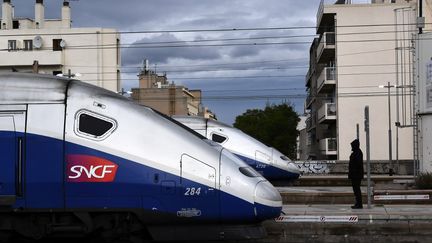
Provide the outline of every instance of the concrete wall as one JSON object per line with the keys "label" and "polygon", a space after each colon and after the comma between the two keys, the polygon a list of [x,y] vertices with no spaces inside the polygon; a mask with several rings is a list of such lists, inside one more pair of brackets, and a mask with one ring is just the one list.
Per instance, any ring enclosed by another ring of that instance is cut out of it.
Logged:
{"label": "concrete wall", "polygon": [[151,107],[165,114],[170,115],[198,115],[199,109],[199,102],[186,91],[180,86],[174,86],[174,89],[166,88],[154,88],[132,89],[132,98],[140,104]]}
{"label": "concrete wall", "polygon": [[[80,73],[82,76],[78,78],[84,81],[116,92],[119,90],[120,84],[119,74],[116,73],[120,68],[120,57],[116,47],[119,36],[114,29],[90,28],[75,28],[71,29],[56,29],[58,30],[44,29],[8,30],[1,30],[2,36],[0,36],[0,46],[3,50],[8,48],[8,40],[16,40],[18,49],[17,51],[2,52],[2,57],[0,60],[0,71],[11,71],[12,67],[23,72],[32,70],[32,65],[35,60],[39,61],[40,69],[41,73],[51,74],[55,71],[60,71],[66,74],[70,68],[72,73]],[[39,49],[34,48],[30,51],[23,51],[24,40],[32,40],[39,35],[42,39],[42,47]],[[66,45],[62,51],[53,51],[53,39],[65,39]],[[102,48],[110,45],[113,48]],[[72,35],[67,35],[70,33],[75,33]]]}
{"label": "concrete wall", "polygon": [[432,38],[432,33],[428,33],[420,36],[417,44],[416,53],[417,67],[419,79],[417,84],[418,90],[419,118],[419,151],[420,171],[425,172],[432,172]]}
{"label": "concrete wall", "polygon": [[[388,139],[388,114],[387,89],[379,89],[378,85],[387,85],[388,81],[392,85],[396,85],[396,75],[395,64],[395,56],[394,9],[409,6],[396,4],[355,4],[351,5],[326,5],[324,13],[336,13],[336,42],[337,84],[337,94],[338,160],[348,160],[351,152],[350,142],[356,138],[356,124],[360,124],[360,135],[361,149],[365,152],[364,113],[364,108],[367,104],[370,108],[371,156],[372,160],[384,160],[389,158]],[[399,129],[399,159],[413,159],[412,128]],[[393,135],[393,159],[396,159],[396,128],[394,124],[396,120],[396,98],[392,97],[391,101],[392,113],[391,120]],[[367,27],[346,27],[359,25],[367,25]],[[389,26],[382,25],[389,24]]]}
{"label": "concrete wall", "polygon": [[[116,92],[120,90],[120,70],[121,62],[119,45],[120,43],[120,37],[115,29],[97,28],[71,28],[70,21],[70,9],[67,1],[61,9],[63,19],[50,20],[44,19],[44,8],[42,4],[36,4],[35,9],[35,20],[28,18],[23,18],[15,19],[9,12],[9,3],[2,3],[3,12],[2,21],[19,21],[19,27],[14,29],[12,26],[6,25],[0,31],[0,49],[8,50],[8,40],[15,40],[17,44],[16,50],[4,51],[1,52],[0,67],[0,72],[9,72],[13,69],[22,72],[28,72],[32,71],[32,65],[34,61],[39,61],[39,73],[53,74],[53,72],[61,72],[66,75],[70,69],[73,74],[80,73],[79,79],[84,81]],[[41,48],[34,48],[31,50],[24,50],[24,40],[32,40],[39,35],[42,39],[42,44]],[[61,39],[65,41],[66,45],[61,51],[53,51],[53,39]]]}

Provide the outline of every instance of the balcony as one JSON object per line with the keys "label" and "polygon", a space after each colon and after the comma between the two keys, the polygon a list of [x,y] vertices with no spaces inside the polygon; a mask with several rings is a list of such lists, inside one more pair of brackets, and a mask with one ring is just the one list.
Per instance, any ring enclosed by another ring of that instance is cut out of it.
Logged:
{"label": "balcony", "polygon": [[312,113],[310,117],[306,119],[306,131],[308,131],[308,132],[316,127],[316,116],[313,114]]}
{"label": "balcony", "polygon": [[310,87],[311,80],[312,74],[311,69],[310,67],[305,77],[305,82],[306,80],[305,85],[306,87]]}
{"label": "balcony", "polygon": [[319,142],[319,146],[320,150],[323,155],[337,155],[337,139],[335,138],[324,138],[326,139],[321,139]]}
{"label": "balcony", "polygon": [[332,122],[336,121],[336,104],[334,103],[325,103],[319,108],[318,113],[318,123],[332,123]]}
{"label": "balcony", "polygon": [[306,109],[310,109],[312,104],[315,100],[316,96],[315,98],[315,95],[314,95],[309,92],[309,93],[306,99],[305,107]]}
{"label": "balcony", "polygon": [[327,93],[334,90],[336,83],[336,68],[334,67],[325,67],[320,74],[319,78],[317,80],[317,93]]}
{"label": "balcony", "polygon": [[324,32],[320,37],[319,43],[317,49],[317,62],[320,63],[327,63],[331,60],[334,60],[335,54],[335,33],[333,32]]}
{"label": "balcony", "polygon": [[0,60],[0,66],[6,67],[13,66],[32,66],[34,60],[38,60],[39,65],[62,65],[62,51],[43,50],[33,51],[28,51],[16,50],[18,51],[2,52],[2,57]]}
{"label": "balcony", "polygon": [[334,27],[335,23],[335,13],[333,13],[329,12],[329,9],[325,7],[325,1],[323,0],[321,0],[318,9],[316,16],[317,32],[319,35],[327,29]]}

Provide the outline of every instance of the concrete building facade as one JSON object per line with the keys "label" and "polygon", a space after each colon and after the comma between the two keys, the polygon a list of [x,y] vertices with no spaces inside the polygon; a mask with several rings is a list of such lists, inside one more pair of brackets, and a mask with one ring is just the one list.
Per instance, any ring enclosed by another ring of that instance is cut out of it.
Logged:
{"label": "concrete building facade", "polygon": [[432,172],[432,32],[421,34],[417,40],[416,49],[416,66],[418,81],[417,80],[418,94],[417,100],[418,102],[418,137],[419,163],[417,166],[417,170],[421,172]]}
{"label": "concrete building facade", "polygon": [[121,64],[120,51],[120,37],[116,29],[96,28],[71,28],[71,9],[68,1],[64,1],[61,11],[61,19],[45,19],[44,2],[40,0],[35,0],[35,14],[34,19],[26,18],[18,18],[14,16],[14,9],[11,0],[3,0],[2,7],[2,17],[0,23],[0,47],[1,51],[0,72],[16,71],[21,72],[36,72],[56,75],[61,74],[65,75],[72,74],[81,74],[79,79],[84,81],[116,92],[120,90],[120,68]]}
{"label": "concrete building facade", "polygon": [[170,116],[175,115],[183,115],[200,116],[208,118],[215,118],[213,113],[201,104],[201,96],[202,98],[201,90],[190,90],[183,86],[178,86],[173,83],[169,83],[166,75],[158,75],[155,71],[149,70],[149,67],[147,59],[143,69],[138,76],[139,78],[139,88],[132,88],[132,99],[140,104],[148,106]]}
{"label": "concrete building facade", "polygon": [[[311,43],[309,70],[306,76],[306,86],[309,93],[304,107],[310,116],[307,121],[307,142],[309,149],[309,157],[317,159],[348,160],[351,152],[350,142],[359,137],[362,151],[365,151],[364,112],[365,106],[369,106],[370,122],[371,159],[377,161],[413,160],[413,136],[412,119],[414,115],[412,108],[412,49],[411,36],[415,34],[416,12],[416,4],[403,1],[386,1],[382,3],[360,4],[347,4],[343,1],[338,4],[326,5],[322,1],[317,14],[317,38]],[[389,129],[392,135],[389,143]]]}

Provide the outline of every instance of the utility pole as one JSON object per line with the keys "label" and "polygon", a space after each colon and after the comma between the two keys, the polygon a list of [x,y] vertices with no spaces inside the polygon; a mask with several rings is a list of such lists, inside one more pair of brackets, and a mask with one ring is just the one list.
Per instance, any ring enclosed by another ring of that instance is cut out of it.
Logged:
{"label": "utility pole", "polygon": [[391,177],[394,173],[393,169],[392,152],[392,139],[391,120],[391,101],[390,97],[391,97],[390,89],[396,87],[395,85],[390,85],[390,83],[389,81],[387,86],[381,85],[380,84],[379,88],[387,88],[388,90],[388,133],[389,151],[389,174]]}
{"label": "utility pole", "polygon": [[357,122],[356,127],[356,137],[359,141],[359,125]]}
{"label": "utility pole", "polygon": [[[419,0],[419,10],[418,12],[419,16],[417,20],[418,24],[419,28],[419,34],[422,34],[423,32],[423,26],[425,23],[424,24],[423,11],[423,0]],[[420,23],[418,22],[422,21],[422,23]]]}
{"label": "utility pole", "polygon": [[392,151],[392,139],[391,120],[391,105],[390,92],[390,88],[395,86],[390,86],[390,82],[389,81],[387,86],[388,90],[388,120],[389,126],[388,130],[389,146],[389,175],[392,176],[394,172],[393,170]]}
{"label": "utility pole", "polygon": [[371,182],[370,163],[370,140],[369,121],[369,106],[365,106],[364,115],[365,119],[364,120],[365,129],[366,137],[366,151],[367,171],[367,199],[368,209],[371,209]]}

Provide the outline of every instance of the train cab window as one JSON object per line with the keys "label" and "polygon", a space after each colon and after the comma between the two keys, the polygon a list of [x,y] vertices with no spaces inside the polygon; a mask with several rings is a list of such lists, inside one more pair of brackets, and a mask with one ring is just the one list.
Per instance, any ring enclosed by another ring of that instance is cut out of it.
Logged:
{"label": "train cab window", "polygon": [[259,173],[250,167],[240,167],[239,170],[241,173],[249,177],[257,177],[262,176]]}
{"label": "train cab window", "polygon": [[116,122],[112,119],[96,114],[86,111],[81,111],[77,113],[76,125],[75,129],[78,135],[100,140],[104,139],[112,133],[116,128]]}
{"label": "train cab window", "polygon": [[211,139],[212,137],[212,141],[219,143],[222,143],[226,141],[227,139],[227,137],[217,134],[213,133]]}

